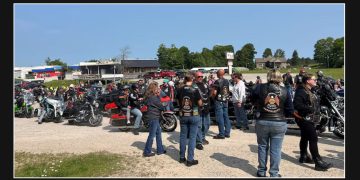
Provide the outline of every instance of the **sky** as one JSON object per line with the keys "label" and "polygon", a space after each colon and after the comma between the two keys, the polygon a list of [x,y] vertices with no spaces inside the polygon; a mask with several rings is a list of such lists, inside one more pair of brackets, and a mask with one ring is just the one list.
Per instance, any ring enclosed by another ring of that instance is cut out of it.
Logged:
{"label": "sky", "polygon": [[329,37],[338,38],[345,36],[345,3],[319,4],[310,3],[290,4],[261,4],[257,3],[251,4],[232,3],[220,4],[157,4],[153,3],[133,4],[128,3],[110,4],[22,4],[14,3],[14,63],[15,67],[45,65],[45,59],[49,57],[53,60],[58,58],[70,65],[93,59],[107,59],[119,56],[122,48],[129,47],[130,52],[128,59],[157,59],[157,51],[162,42],[167,48],[173,44],[177,47],[185,46],[189,48],[190,52],[201,52],[203,48],[212,49],[214,45],[233,45],[235,53],[248,43],[252,43],[257,53],[254,57],[261,58],[265,48],[270,48],[274,54],[277,48],[284,50],[286,58],[291,58],[293,51],[297,50],[300,57],[308,57],[313,58],[315,44],[318,40]]}

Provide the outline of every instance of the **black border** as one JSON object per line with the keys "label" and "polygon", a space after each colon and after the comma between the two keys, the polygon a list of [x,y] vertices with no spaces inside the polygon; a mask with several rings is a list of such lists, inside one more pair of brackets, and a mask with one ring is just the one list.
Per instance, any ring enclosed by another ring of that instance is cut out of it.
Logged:
{"label": "black border", "polygon": [[[237,2],[232,2],[233,3],[345,3],[345,82],[347,86],[345,91],[346,103],[346,126],[345,149],[345,177],[351,179],[356,179],[359,175],[357,167],[359,166],[355,159],[359,152],[360,152],[357,146],[359,140],[357,140],[356,127],[360,120],[357,119],[357,115],[354,113],[358,109],[355,96],[357,91],[355,83],[357,74],[356,70],[358,66],[354,65],[359,61],[352,49],[358,48],[357,43],[359,31],[355,23],[357,15],[356,14],[356,7],[353,2],[342,0],[318,0],[314,1],[308,0],[301,1],[263,0],[251,0],[241,1],[237,0]],[[7,64],[1,66],[0,82],[5,85],[1,91],[2,92],[6,92],[5,95],[1,93],[5,102],[1,101],[1,112],[6,111],[1,117],[1,126],[2,130],[0,131],[2,140],[1,143],[2,145],[0,149],[1,153],[1,179],[13,179],[13,148],[14,143],[13,138],[13,98],[13,49],[13,13],[14,3],[49,3],[50,1],[39,0],[35,1],[30,1],[18,0],[18,1],[2,3],[1,8],[2,28],[2,47],[7,49],[2,51],[5,55],[2,60],[2,64]],[[70,0],[54,0],[53,3],[93,3],[90,1],[78,0],[74,2]],[[162,1],[146,0],[128,0],[127,3],[159,3]],[[189,0],[180,2],[178,1],[175,3],[199,3],[202,1],[194,0]],[[99,2],[97,3],[118,3],[107,0]],[[208,1],[204,3],[216,3],[216,1]],[[303,30],[311,32],[311,27]],[[222,1],[217,3],[223,3],[232,1]],[[354,84],[347,85],[347,84],[352,83]],[[165,3],[169,3],[162,0]]]}

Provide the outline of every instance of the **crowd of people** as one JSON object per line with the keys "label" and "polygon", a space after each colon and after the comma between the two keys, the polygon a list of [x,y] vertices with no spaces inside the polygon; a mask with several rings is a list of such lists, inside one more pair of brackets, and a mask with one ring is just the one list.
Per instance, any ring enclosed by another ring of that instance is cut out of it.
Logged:
{"label": "crowd of people", "polygon": [[[224,140],[231,137],[231,129],[249,130],[248,121],[244,106],[246,97],[245,86],[245,81],[241,73],[237,72],[231,74],[231,79],[224,78],[225,71],[221,69],[216,72],[217,80],[212,73],[205,78],[203,72],[188,73],[183,80],[178,78],[164,79],[161,85],[155,81],[149,82],[141,79],[136,83],[129,85],[111,83],[106,86],[105,90],[109,92],[120,90],[115,102],[119,109],[126,110],[127,122],[133,113],[136,117],[133,133],[138,136],[142,117],[149,121],[149,134],[143,152],[144,158],[156,155],[151,151],[154,138],[156,139],[156,150],[158,155],[166,153],[166,149],[163,145],[161,136],[160,117],[161,112],[174,110],[175,103],[179,107],[180,127],[180,145],[179,162],[191,166],[200,163],[195,157],[195,149],[204,150],[204,146],[209,144],[207,137],[210,124],[210,104],[214,102],[216,120],[219,132],[212,139]],[[266,177],[268,155],[270,151],[270,164],[269,173],[271,177],[281,177],[279,170],[281,159],[281,152],[284,136],[287,130],[287,123],[286,116],[293,115],[301,130],[301,138],[299,143],[300,155],[299,162],[315,164],[315,170],[324,171],[333,165],[324,161],[321,157],[318,150],[318,137],[315,126],[319,121],[317,114],[319,110],[319,99],[313,89],[316,85],[316,77],[312,74],[306,73],[303,68],[295,78],[291,77],[290,71],[282,75],[278,69],[272,69],[267,74],[267,82],[263,84],[259,75],[250,96],[257,110],[255,129],[258,147],[258,162],[257,177]],[[82,83],[76,86],[72,84],[68,87],[59,87],[55,89],[40,87],[33,91],[50,96],[58,96],[62,94],[68,94],[67,98],[76,98],[79,91],[89,88],[88,84]],[[236,117],[236,126],[232,128],[228,113],[229,102],[233,104]],[[167,95],[171,101],[164,105],[159,99]],[[148,108],[144,115],[140,110],[140,103],[144,103]],[[343,88],[339,80],[336,84],[336,90]],[[309,143],[310,155],[307,150]],[[292,93],[296,89],[295,95]]]}

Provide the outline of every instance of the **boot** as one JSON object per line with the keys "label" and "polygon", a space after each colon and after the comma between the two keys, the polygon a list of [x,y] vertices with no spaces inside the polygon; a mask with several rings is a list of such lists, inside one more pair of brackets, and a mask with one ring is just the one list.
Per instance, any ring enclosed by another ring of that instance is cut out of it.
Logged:
{"label": "boot", "polygon": [[320,171],[325,171],[331,167],[332,167],[332,164],[330,163],[326,163],[328,162],[323,161],[321,157],[316,157],[315,159],[314,157],[315,166],[315,170]]}
{"label": "boot", "polygon": [[300,155],[299,162],[302,163],[307,163],[314,164],[314,163],[313,159],[312,159],[310,154],[306,152],[307,153],[301,153]]}

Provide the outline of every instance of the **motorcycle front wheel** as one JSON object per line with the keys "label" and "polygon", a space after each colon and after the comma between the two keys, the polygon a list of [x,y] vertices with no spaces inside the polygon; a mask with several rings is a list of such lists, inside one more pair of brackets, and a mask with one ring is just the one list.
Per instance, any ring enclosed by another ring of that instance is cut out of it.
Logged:
{"label": "motorcycle front wheel", "polygon": [[176,129],[177,125],[177,118],[175,114],[163,114],[160,122],[160,126],[164,132],[172,132]]}
{"label": "motorcycle front wheel", "polygon": [[54,121],[55,123],[59,123],[63,121],[63,117],[58,113],[56,117],[54,117]]}
{"label": "motorcycle front wheel", "polygon": [[88,121],[89,121],[90,126],[95,127],[101,125],[103,118],[104,117],[100,114],[95,115],[95,117],[94,119],[91,115],[90,117]]}

